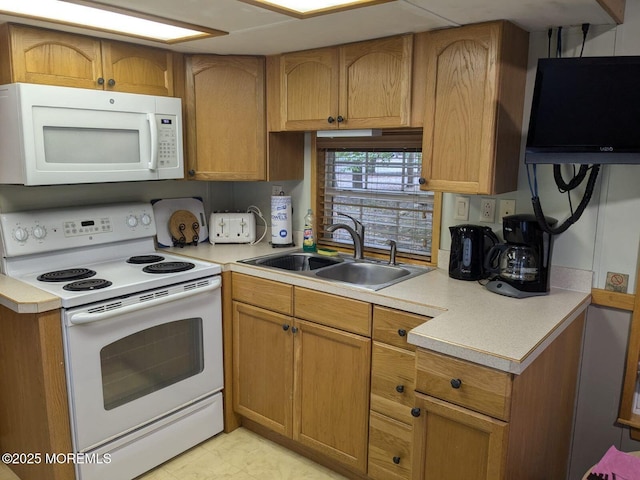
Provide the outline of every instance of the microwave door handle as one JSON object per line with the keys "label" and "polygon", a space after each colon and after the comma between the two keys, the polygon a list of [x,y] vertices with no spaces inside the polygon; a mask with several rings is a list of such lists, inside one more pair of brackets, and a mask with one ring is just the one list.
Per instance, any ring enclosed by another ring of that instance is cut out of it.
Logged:
{"label": "microwave door handle", "polygon": [[221,287],[221,279],[217,276],[210,285],[197,289],[185,291],[164,297],[161,297],[151,300],[105,311],[92,313],[84,312],[73,313],[69,315],[68,322],[72,325],[83,325],[105,320],[118,316],[175,301],[218,289]]}
{"label": "microwave door handle", "polygon": [[158,161],[158,135],[156,115],[153,113],[147,113],[147,118],[149,126],[150,132],[150,150],[151,154],[150,159],[148,165],[148,170],[154,171],[157,169]]}

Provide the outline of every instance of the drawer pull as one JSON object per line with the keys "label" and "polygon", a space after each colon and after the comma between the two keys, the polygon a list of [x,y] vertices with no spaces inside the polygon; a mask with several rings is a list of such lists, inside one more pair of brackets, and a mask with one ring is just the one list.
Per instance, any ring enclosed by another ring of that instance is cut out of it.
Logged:
{"label": "drawer pull", "polygon": [[291,328],[292,333],[295,334],[298,332],[298,328],[294,326],[294,327]]}
{"label": "drawer pull", "polygon": [[401,337],[405,337],[407,334],[406,330],[402,329],[399,329],[398,331],[398,335]]}
{"label": "drawer pull", "polygon": [[286,331],[291,327],[287,324],[283,324],[282,327],[284,331]]}
{"label": "drawer pull", "polygon": [[393,459],[392,458],[394,464],[398,465],[400,462],[401,458],[397,456],[394,456]]}
{"label": "drawer pull", "polygon": [[404,385],[397,385],[395,389],[398,393],[403,393],[404,391]]}
{"label": "drawer pull", "polygon": [[461,387],[462,383],[463,382],[459,379],[451,379],[450,383],[453,389],[458,389]]}
{"label": "drawer pull", "polygon": [[421,411],[420,408],[416,407],[415,407],[411,409],[411,414],[412,416],[417,418],[418,417],[421,415]]}

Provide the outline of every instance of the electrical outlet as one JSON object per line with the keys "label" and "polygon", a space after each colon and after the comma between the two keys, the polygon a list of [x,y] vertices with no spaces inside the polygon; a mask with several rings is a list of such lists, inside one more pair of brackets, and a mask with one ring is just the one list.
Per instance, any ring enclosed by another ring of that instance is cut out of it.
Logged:
{"label": "electrical outlet", "polygon": [[494,223],[495,217],[495,212],[496,200],[492,198],[482,198],[480,204],[480,217],[479,219],[481,222]]}
{"label": "electrical outlet", "polygon": [[283,191],[282,186],[278,185],[273,185],[272,188],[272,196],[277,196]]}
{"label": "electrical outlet", "polygon": [[503,217],[515,214],[515,200],[501,199],[499,202],[499,221],[501,222]]}
{"label": "electrical outlet", "polygon": [[455,201],[454,213],[453,218],[454,220],[469,221],[469,197],[456,196]]}

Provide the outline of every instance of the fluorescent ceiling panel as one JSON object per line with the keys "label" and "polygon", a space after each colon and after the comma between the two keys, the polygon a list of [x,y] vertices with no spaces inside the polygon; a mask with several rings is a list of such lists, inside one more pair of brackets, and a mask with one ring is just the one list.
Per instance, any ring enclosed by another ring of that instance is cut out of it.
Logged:
{"label": "fluorescent ceiling panel", "polygon": [[396,0],[268,0],[241,0],[241,1],[291,16],[297,17],[302,19],[319,15],[334,13],[339,11],[370,6],[372,5],[390,2]]}
{"label": "fluorescent ceiling panel", "polygon": [[138,12],[121,9],[95,2],[79,2],[59,0],[31,0],[27,1],[5,0],[0,0],[0,13],[42,20],[96,30],[114,33],[171,44],[191,40],[228,34],[220,31],[179,22]]}

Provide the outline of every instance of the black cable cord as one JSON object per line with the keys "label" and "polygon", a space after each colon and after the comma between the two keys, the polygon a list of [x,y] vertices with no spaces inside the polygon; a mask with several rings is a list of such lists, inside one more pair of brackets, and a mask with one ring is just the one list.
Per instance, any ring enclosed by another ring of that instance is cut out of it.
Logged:
{"label": "black cable cord", "polygon": [[563,26],[559,26],[557,32],[557,37],[556,54],[556,58],[561,58],[562,56],[562,32]]}
{"label": "black cable cord", "polygon": [[552,28],[549,28],[548,31],[548,58],[551,58],[551,48],[552,30],[553,32]]}
{"label": "black cable cord", "polygon": [[574,169],[574,177],[567,184],[563,179],[561,170],[561,166],[556,164],[553,167],[554,178],[557,186],[562,193],[573,190],[582,183],[589,169],[589,165],[581,165],[580,169],[577,175],[575,175],[575,166]]}
{"label": "black cable cord", "polygon": [[582,26],[583,39],[582,44],[580,55],[581,58],[583,55],[585,45],[588,32],[590,27],[590,23],[583,23]]}
{"label": "black cable cord", "polygon": [[595,186],[600,167],[597,163],[596,165],[592,165],[585,192],[583,197],[575,212],[559,226],[553,228],[547,223],[542,210],[539,197],[537,196],[532,197],[532,203],[535,215],[539,225],[542,230],[550,234],[555,235],[562,233],[566,230],[579,219],[586,208],[591,199]]}

